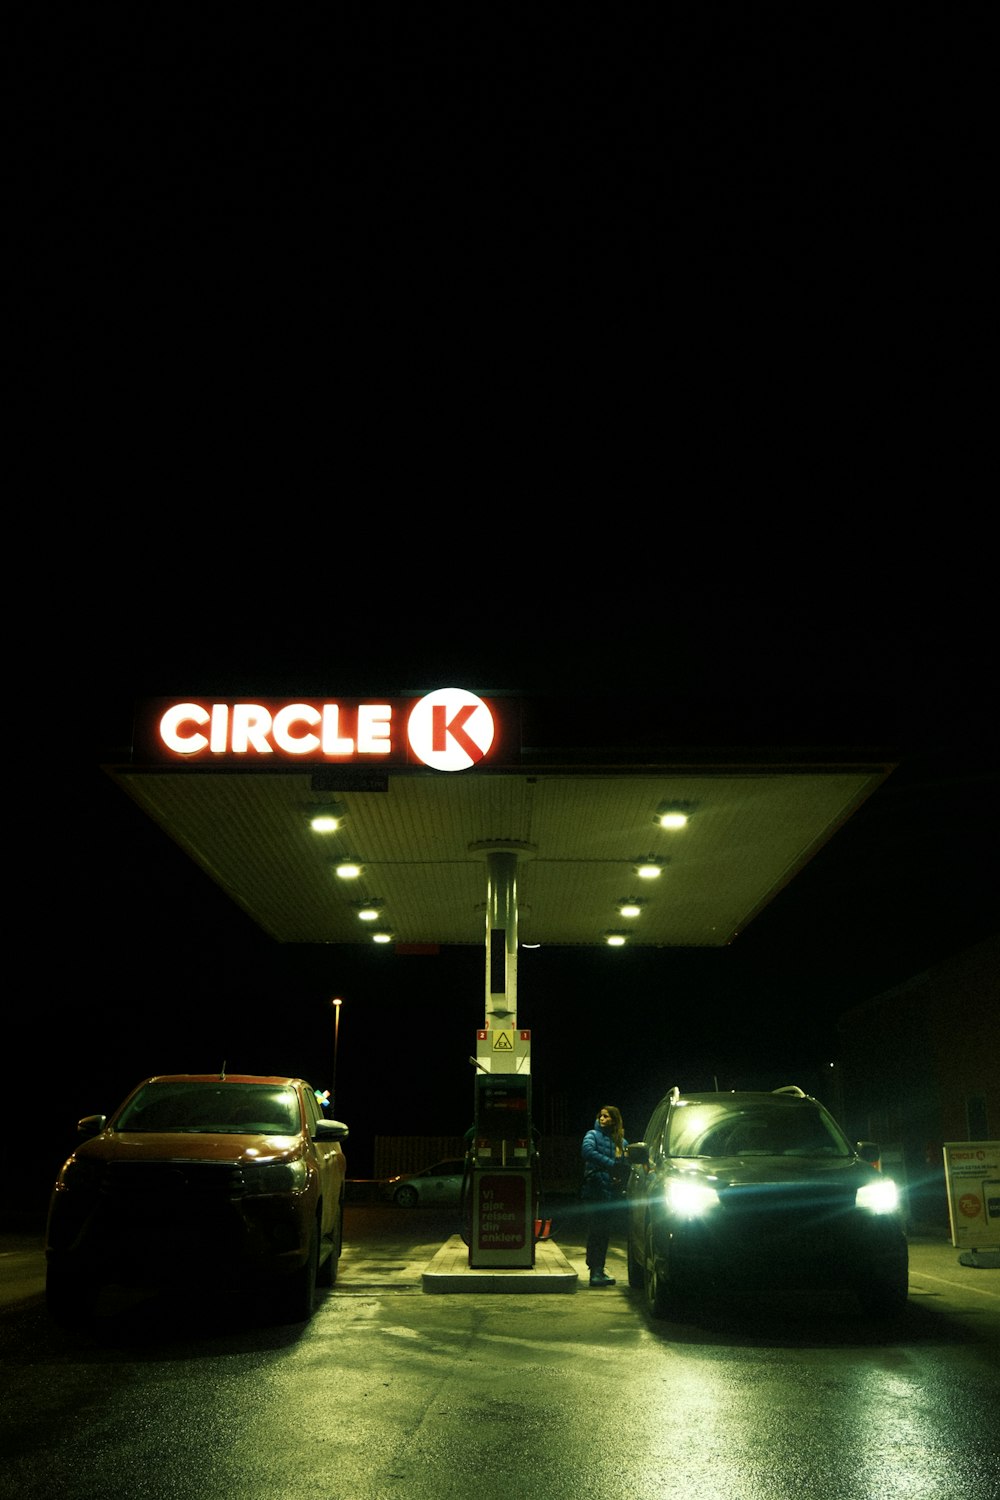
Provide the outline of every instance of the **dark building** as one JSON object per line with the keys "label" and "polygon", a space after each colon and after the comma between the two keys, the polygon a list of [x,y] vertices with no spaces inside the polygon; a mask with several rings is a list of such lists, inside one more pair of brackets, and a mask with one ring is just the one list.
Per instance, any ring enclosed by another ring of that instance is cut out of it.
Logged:
{"label": "dark building", "polygon": [[1000,938],[999,934],[873,998],[840,1017],[842,1063],[838,1102],[843,1123],[852,1137],[877,1140],[883,1147],[883,1165],[897,1177],[906,1192],[909,1229],[948,1230],[949,1220],[942,1154],[944,1142],[996,1140],[1000,1134]]}

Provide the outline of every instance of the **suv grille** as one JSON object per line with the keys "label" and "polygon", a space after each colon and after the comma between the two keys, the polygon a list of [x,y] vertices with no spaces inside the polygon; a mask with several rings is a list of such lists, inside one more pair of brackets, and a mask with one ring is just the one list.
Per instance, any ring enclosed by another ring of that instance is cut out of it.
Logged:
{"label": "suv grille", "polygon": [[778,1185],[743,1185],[721,1190],[720,1199],[728,1220],[737,1221],[750,1232],[801,1230],[807,1228],[820,1229],[833,1223],[854,1206],[855,1185],[853,1181],[848,1191],[840,1185],[803,1182]]}

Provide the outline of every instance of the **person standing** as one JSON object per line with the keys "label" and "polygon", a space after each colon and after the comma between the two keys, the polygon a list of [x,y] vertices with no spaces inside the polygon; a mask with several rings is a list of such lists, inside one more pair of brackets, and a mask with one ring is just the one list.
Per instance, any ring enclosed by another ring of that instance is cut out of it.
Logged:
{"label": "person standing", "polygon": [[582,1200],[588,1205],[586,1248],[586,1261],[590,1274],[590,1287],[613,1287],[617,1282],[606,1273],[605,1262],[616,1208],[621,1196],[621,1180],[627,1165],[627,1147],[620,1110],[611,1105],[600,1107],[593,1127],[584,1134],[581,1150],[583,1166]]}

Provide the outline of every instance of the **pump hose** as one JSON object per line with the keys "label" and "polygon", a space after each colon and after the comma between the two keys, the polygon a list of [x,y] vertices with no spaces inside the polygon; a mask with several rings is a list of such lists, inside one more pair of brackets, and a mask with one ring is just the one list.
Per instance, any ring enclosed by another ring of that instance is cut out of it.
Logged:
{"label": "pump hose", "polygon": [[460,1233],[463,1242],[467,1247],[471,1246],[471,1236],[469,1224],[469,1193],[471,1182],[471,1152],[467,1151],[464,1162],[462,1185],[460,1191]]}

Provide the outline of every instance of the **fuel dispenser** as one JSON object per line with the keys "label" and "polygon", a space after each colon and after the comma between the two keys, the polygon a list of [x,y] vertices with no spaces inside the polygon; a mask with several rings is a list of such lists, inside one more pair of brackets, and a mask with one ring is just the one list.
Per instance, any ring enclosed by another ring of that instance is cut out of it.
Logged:
{"label": "fuel dispenser", "polygon": [[475,1082],[475,1117],[469,1155],[472,1194],[469,1262],[471,1267],[533,1267],[538,1196],[538,1166],[532,1125],[530,1075],[476,1073]]}
{"label": "fuel dispenser", "polygon": [[469,1188],[467,1217],[470,1267],[477,1268],[508,1267],[533,1269],[535,1262],[535,1228],[539,1197],[539,1166],[532,1123],[530,1062],[531,1033],[516,1026],[517,970],[517,862],[534,854],[533,846],[500,840],[469,847],[470,851],[484,855],[487,863],[485,1026],[476,1033],[474,1120],[466,1166]]}

